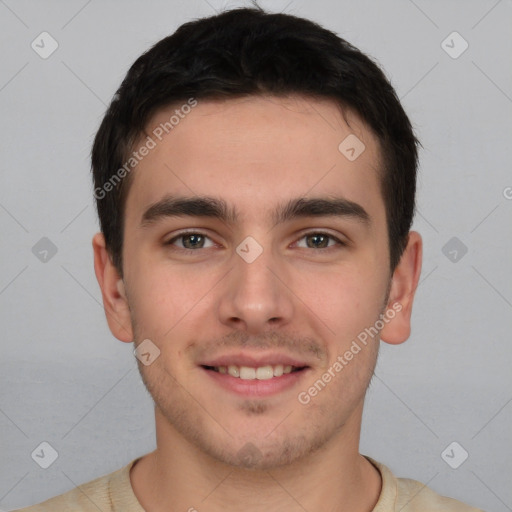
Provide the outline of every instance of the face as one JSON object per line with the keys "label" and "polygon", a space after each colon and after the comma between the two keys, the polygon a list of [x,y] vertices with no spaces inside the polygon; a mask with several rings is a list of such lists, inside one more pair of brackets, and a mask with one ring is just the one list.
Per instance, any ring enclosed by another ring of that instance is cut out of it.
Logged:
{"label": "face", "polygon": [[[353,113],[345,112],[347,123],[334,103],[306,98],[253,97],[224,101],[201,101],[146,155],[136,167],[126,203],[121,301],[126,301],[130,336],[122,335],[113,324],[125,322],[118,307],[116,323],[109,320],[114,334],[125,341],[147,341],[161,353],[149,366],[138,362],[142,377],[155,402],[159,435],[178,436],[220,462],[248,467],[271,468],[296,461],[342,436],[352,436],[359,429],[364,395],[372,375],[378,352],[379,336],[374,334],[361,343],[361,333],[370,328],[381,330],[380,314],[386,315],[390,275],[385,209],[378,178],[379,152],[377,140]],[[339,150],[340,142],[354,134],[366,148],[355,160]],[[174,109],[158,112],[148,127],[147,134],[170,118]]]}

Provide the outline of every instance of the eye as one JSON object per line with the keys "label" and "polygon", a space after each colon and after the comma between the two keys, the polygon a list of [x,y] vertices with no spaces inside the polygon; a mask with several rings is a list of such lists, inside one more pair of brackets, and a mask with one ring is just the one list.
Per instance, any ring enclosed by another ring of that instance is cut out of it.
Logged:
{"label": "eye", "polygon": [[181,249],[194,250],[210,247],[214,245],[213,241],[205,235],[200,233],[191,232],[189,233],[183,233],[179,235],[174,237],[165,243],[165,245],[173,245]]}
{"label": "eye", "polygon": [[319,232],[314,233],[310,233],[305,235],[296,243],[297,247],[319,249],[325,249],[332,246],[337,245],[345,245],[339,239],[331,235],[325,233]]}

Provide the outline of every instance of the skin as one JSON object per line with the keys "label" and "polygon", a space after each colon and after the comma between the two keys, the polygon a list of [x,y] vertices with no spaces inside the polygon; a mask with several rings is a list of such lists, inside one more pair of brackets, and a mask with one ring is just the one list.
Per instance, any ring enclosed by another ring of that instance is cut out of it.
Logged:
{"label": "skin", "polygon": [[[190,510],[225,511],[324,510],[360,512],[373,510],[381,489],[381,475],[358,451],[364,398],[378,357],[379,336],[375,336],[307,405],[299,402],[296,395],[312,386],[350,346],[358,334],[375,323],[394,303],[402,307],[379,333],[382,340],[395,345],[408,339],[413,299],[421,268],[422,244],[419,233],[411,232],[401,261],[391,276],[385,212],[378,174],[380,159],[379,144],[369,129],[349,110],[342,114],[334,102],[298,96],[279,98],[271,96],[201,102],[136,166],[126,204],[122,280],[112,264],[100,232],[93,239],[96,275],[101,288],[108,322],[113,335],[125,342],[151,340],[161,353],[148,367],[138,362],[141,375],[154,400],[157,448],[133,466],[130,477],[135,494],[145,510]],[[294,387],[267,397],[241,397],[217,385],[198,362],[233,351],[262,355],[270,351],[292,355],[309,365]],[[221,199],[239,215],[233,220],[187,216],[166,217],[141,228],[142,213],[167,194],[193,198],[207,196]],[[366,223],[352,216],[307,216],[276,223],[269,213],[285,202],[299,198],[343,198],[361,206],[369,215]],[[352,163],[338,149],[339,143],[353,133],[365,144],[365,151]],[[264,249],[256,260],[249,264],[234,250],[249,235]],[[183,229],[206,236],[203,247],[183,250]],[[155,114],[147,132],[171,116],[175,106]],[[313,237],[320,232],[337,239]],[[313,244],[328,240],[326,247]],[[246,458],[249,445],[252,457]]]}

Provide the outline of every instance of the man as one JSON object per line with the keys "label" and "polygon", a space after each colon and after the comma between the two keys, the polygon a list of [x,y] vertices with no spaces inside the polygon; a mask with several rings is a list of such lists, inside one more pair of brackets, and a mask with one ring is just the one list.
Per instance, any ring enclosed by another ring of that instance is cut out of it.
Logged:
{"label": "man", "polygon": [[410,230],[414,211],[418,140],[388,80],[370,59],[336,35],[305,19],[253,9],[234,10],[183,25],[139,58],[131,68],[106,113],[93,145],[92,164],[101,231],[93,239],[95,267],[110,330],[119,340],[135,344],[141,375],[155,402],[157,449],[119,470],[25,511],[300,511],[377,512],[476,511],[452,498],[442,497],[419,482],[395,477],[385,465],[358,452],[364,398],[375,368],[380,340],[396,345],[408,339],[413,300],[421,269],[422,245],[420,235]]}

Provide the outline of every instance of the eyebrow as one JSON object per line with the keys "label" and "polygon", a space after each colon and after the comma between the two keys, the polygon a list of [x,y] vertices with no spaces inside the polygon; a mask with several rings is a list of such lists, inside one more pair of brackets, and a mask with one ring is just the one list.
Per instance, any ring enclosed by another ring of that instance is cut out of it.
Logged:
{"label": "eyebrow", "polygon": [[273,219],[275,224],[283,223],[297,218],[308,217],[321,217],[328,216],[345,217],[353,219],[363,224],[370,225],[370,217],[366,210],[360,205],[356,203],[343,198],[313,198],[309,199],[300,198],[291,200],[282,207],[277,207],[273,213]]}
{"label": "eyebrow", "polygon": [[[239,216],[235,208],[229,208],[224,200],[208,196],[194,197],[176,197],[168,195],[152,205],[143,213],[140,227],[144,228],[154,224],[163,219],[170,217],[182,217],[186,216],[215,218],[227,223],[234,223]],[[334,216],[350,218],[366,225],[370,225],[370,216],[361,205],[343,198],[312,198],[308,199],[302,198],[293,199],[282,205],[277,206],[270,215],[274,224],[280,224],[297,218]]]}
{"label": "eyebrow", "polygon": [[184,216],[216,218],[228,223],[233,223],[237,216],[235,211],[229,209],[225,201],[216,198],[208,197],[180,197],[166,196],[152,205],[145,211],[142,217],[141,224],[142,228],[147,227],[167,217],[182,217]]}

